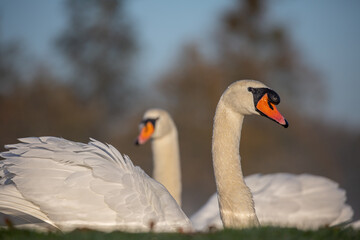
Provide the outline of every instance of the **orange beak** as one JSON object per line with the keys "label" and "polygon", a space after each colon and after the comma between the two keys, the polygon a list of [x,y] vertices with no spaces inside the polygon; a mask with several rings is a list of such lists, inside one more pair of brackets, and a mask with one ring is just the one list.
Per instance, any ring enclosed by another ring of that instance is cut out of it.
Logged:
{"label": "orange beak", "polygon": [[138,145],[143,144],[148,141],[154,132],[154,125],[150,122],[146,122],[146,123],[142,128],[140,133],[138,137],[137,136],[136,145]]}
{"label": "orange beak", "polygon": [[257,110],[262,114],[278,123],[286,128],[288,127],[288,123],[285,119],[280,113],[277,109],[274,104],[269,101],[268,94],[266,93],[258,102],[256,106]]}

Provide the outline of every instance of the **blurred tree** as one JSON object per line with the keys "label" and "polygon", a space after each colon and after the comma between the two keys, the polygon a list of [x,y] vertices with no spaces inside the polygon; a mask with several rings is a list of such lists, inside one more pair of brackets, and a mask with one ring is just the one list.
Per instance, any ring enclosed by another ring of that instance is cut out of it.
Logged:
{"label": "blurred tree", "polygon": [[[57,38],[55,47],[65,56],[67,65],[72,71],[68,74],[65,69],[62,79],[54,75],[50,65],[36,62],[31,65],[25,77],[22,73],[27,66],[17,59],[23,54],[23,50],[18,43],[7,44],[0,40],[0,128],[1,135],[0,144],[2,145],[15,142],[17,137],[51,135],[87,142],[90,136],[108,142],[110,138],[118,140],[111,143],[116,146],[123,142],[120,136],[129,128],[121,128],[125,131],[113,131],[115,127],[119,128],[125,111],[130,108],[131,96],[129,92],[132,88],[129,78],[131,72],[132,60],[137,50],[137,45],[131,26],[124,12],[124,1],[107,0],[103,1],[95,0],[86,1],[80,0],[66,1],[69,20],[69,25],[61,35]],[[134,142],[126,139],[128,146]]]}
{"label": "blurred tree", "polygon": [[79,141],[88,141],[89,137],[101,138],[103,129],[99,128],[103,120],[103,109],[95,102],[85,102],[81,101],[76,93],[69,87],[59,83],[55,77],[46,69],[38,69],[36,75],[27,83],[23,83],[15,86],[12,90],[10,94],[0,97],[0,129],[1,135],[0,142],[0,146],[11,143],[15,143],[17,138],[21,137],[36,136],[57,136]]}
{"label": "blurred tree", "polygon": [[19,42],[8,43],[4,42],[0,35],[0,95],[6,95],[10,93],[13,89],[20,81],[21,75],[19,71],[19,64],[20,46]]}
{"label": "blurred tree", "polygon": [[124,110],[129,96],[130,85],[128,80],[131,69],[132,59],[136,52],[137,46],[131,26],[124,12],[124,0],[68,0],[66,3],[66,9],[69,15],[68,27],[59,37],[57,41],[57,47],[64,55],[73,70],[72,78],[75,84],[77,91],[84,97],[98,98],[101,101],[112,111]]}
{"label": "blurred tree", "polygon": [[261,79],[263,82],[268,83],[285,97],[292,99],[291,104],[300,100],[306,99],[304,95],[315,97],[320,100],[323,95],[321,82],[312,69],[308,68],[302,61],[300,56],[295,49],[284,27],[272,23],[267,20],[266,1],[260,0],[247,0],[245,1],[237,1],[237,4],[223,15],[215,40],[219,65],[226,74],[225,79],[228,83],[237,79]]}

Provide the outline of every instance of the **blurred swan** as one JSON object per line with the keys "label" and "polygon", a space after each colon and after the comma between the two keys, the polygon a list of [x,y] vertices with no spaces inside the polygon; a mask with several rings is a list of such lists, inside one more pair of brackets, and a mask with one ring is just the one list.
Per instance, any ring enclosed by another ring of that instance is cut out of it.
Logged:
{"label": "blurred swan", "polygon": [[174,122],[169,113],[161,109],[148,109],[145,113],[139,127],[140,129],[140,134],[136,140],[136,144],[139,145],[143,144],[151,137],[152,141],[151,148],[152,146],[153,162],[153,178],[164,185],[180,206],[181,206],[181,193],[182,189],[181,182],[180,153],[179,155],[178,133]]}
{"label": "blurred swan", "polygon": [[[252,203],[251,194],[252,193],[255,204],[256,215],[261,225],[269,225],[295,227],[302,229],[314,229],[324,226],[333,226],[350,220],[353,214],[351,207],[345,204],[346,194],[344,190],[339,188],[337,183],[324,177],[307,174],[296,175],[285,173],[268,174],[266,175],[256,174],[246,177],[244,183],[242,179],[240,160],[238,153],[242,121],[245,114],[262,114],[286,127],[287,123],[277,111],[274,105],[279,103],[280,99],[276,93],[259,82],[251,81],[239,81],[229,87],[222,97],[217,108],[214,126],[213,147],[213,156],[215,173],[217,182],[225,177],[230,190],[226,190],[226,185],[217,185],[223,201],[229,201],[230,204],[221,203],[223,215],[234,215],[229,212],[238,212],[234,218],[245,222],[237,225],[230,220],[228,226],[234,227],[240,226],[257,226],[257,221]],[[144,144],[147,140],[152,139],[152,146],[154,166],[154,178],[165,186],[178,202],[181,202],[180,162],[178,140],[176,126],[168,113],[161,109],[149,109],[144,115],[140,127],[140,134],[137,139],[137,144]],[[206,230],[210,227],[222,228],[223,224],[221,220],[218,197],[221,198],[215,193],[210,198],[206,204],[190,218],[196,230]],[[242,204],[247,207],[235,208],[229,204],[238,205]],[[250,194],[246,185],[252,190]]]}

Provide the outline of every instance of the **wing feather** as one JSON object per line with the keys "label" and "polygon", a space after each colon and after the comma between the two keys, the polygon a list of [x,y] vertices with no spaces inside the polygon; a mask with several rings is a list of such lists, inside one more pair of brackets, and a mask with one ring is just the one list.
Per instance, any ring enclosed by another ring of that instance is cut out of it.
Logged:
{"label": "wing feather", "polygon": [[[252,175],[245,178],[246,183],[252,191],[254,200],[256,213],[261,225],[270,225],[294,227],[302,229],[314,229],[325,226],[333,226],[343,222],[351,221],[353,210],[345,203],[346,199],[346,195],[344,190],[339,188],[337,183],[327,178],[308,174],[304,174],[296,175],[283,173],[265,175],[257,174]],[[217,228],[222,228],[222,224],[219,213],[219,209],[216,194],[214,194],[208,202],[196,213],[191,218],[196,229],[203,230],[210,226],[214,226]]]}
{"label": "wing feather", "polygon": [[[42,137],[38,138],[21,138],[18,144],[7,145],[8,151],[0,154],[6,160],[0,161],[1,188],[5,188],[10,183],[20,194],[22,200],[26,201],[37,207],[40,213],[47,217],[52,224],[65,231],[80,227],[86,227],[101,230],[149,230],[151,226],[151,221],[155,221],[155,230],[164,231],[174,231],[179,228],[190,229],[190,222],[171,196],[163,186],[152,179],[139,168],[134,166],[129,157],[124,156],[112,146],[93,139],[87,144],[79,143],[53,137]],[[0,202],[0,210],[9,206],[5,203]],[[30,217],[36,215],[29,212]]]}

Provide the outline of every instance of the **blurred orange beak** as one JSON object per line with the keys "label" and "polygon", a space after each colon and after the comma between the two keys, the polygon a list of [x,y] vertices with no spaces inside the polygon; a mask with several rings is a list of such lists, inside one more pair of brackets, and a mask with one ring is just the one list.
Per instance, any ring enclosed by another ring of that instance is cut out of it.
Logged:
{"label": "blurred orange beak", "polygon": [[143,144],[148,141],[154,132],[154,126],[151,122],[147,122],[143,127],[135,143],[136,145],[140,145]]}
{"label": "blurred orange beak", "polygon": [[264,115],[269,118],[273,120],[286,128],[288,127],[288,123],[283,116],[282,116],[273,103],[270,102],[268,98],[268,94],[266,93],[258,102],[256,106],[257,110]]}

